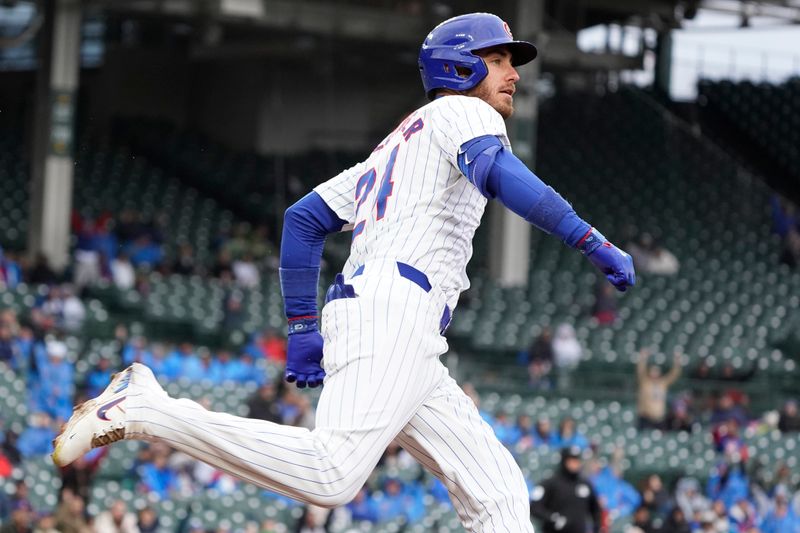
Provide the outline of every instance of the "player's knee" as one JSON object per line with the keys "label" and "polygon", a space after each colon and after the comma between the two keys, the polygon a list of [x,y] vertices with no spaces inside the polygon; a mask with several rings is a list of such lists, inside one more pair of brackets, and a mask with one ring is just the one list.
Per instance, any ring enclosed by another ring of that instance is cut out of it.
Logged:
{"label": "player's knee", "polygon": [[343,506],[351,502],[355,497],[361,488],[360,484],[355,487],[349,487],[342,484],[331,484],[325,492],[320,494],[315,495],[310,503],[323,508],[330,509]]}
{"label": "player's knee", "polygon": [[313,495],[309,495],[310,503],[325,508],[333,508],[345,505],[353,500],[366,482],[375,466],[367,463],[350,464],[346,466],[338,464],[327,470],[325,475],[317,486]]}
{"label": "player's knee", "polygon": [[339,505],[344,505],[354,500],[364,484],[364,482],[360,482],[355,485],[350,487],[341,497],[342,503]]}
{"label": "player's knee", "polygon": [[334,509],[346,505],[350,501],[345,501],[341,499],[337,498],[330,499],[328,498],[320,498],[315,501],[310,502],[318,507],[326,509]]}

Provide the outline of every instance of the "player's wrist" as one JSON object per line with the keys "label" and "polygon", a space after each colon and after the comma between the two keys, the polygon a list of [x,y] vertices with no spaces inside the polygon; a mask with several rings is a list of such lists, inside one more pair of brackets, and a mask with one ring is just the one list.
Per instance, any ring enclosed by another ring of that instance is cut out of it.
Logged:
{"label": "player's wrist", "polygon": [[305,316],[292,317],[288,318],[288,327],[287,331],[288,335],[306,333],[314,331],[318,331],[319,327],[318,322],[319,317],[315,315],[303,315]]}
{"label": "player's wrist", "polygon": [[287,268],[281,267],[279,270],[281,289],[284,300],[284,310],[287,317],[305,317],[318,315],[317,298],[317,289],[319,277],[319,268]]}
{"label": "player's wrist", "polygon": [[590,255],[607,241],[606,239],[597,229],[590,227],[577,243],[575,247],[584,255]]}
{"label": "player's wrist", "polygon": [[556,227],[553,233],[561,239],[567,246],[575,248],[582,237],[592,229],[591,225],[579,217],[575,211],[571,210],[564,216]]}

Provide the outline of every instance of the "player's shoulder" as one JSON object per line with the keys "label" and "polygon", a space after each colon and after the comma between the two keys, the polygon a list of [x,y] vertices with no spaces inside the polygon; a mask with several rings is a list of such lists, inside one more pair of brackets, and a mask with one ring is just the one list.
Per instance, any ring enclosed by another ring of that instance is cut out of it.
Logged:
{"label": "player's shoulder", "polygon": [[489,104],[483,100],[477,97],[461,95],[445,95],[434,100],[422,108],[428,110],[433,113],[456,117],[460,117],[468,119],[474,116],[476,113],[494,118],[502,120],[501,115]]}

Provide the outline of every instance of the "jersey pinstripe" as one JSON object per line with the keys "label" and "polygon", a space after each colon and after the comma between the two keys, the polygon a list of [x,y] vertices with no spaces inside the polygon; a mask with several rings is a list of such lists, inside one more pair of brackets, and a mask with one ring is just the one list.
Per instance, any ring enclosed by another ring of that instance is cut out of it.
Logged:
{"label": "jersey pinstripe", "polygon": [[342,271],[348,278],[356,268],[371,260],[391,259],[410,264],[426,273],[431,283],[441,288],[451,309],[455,308],[459,293],[469,287],[466,266],[472,255],[472,239],[483,214],[487,200],[461,172],[457,164],[459,147],[465,142],[482,135],[496,135],[506,147],[510,147],[503,119],[490,105],[478,98],[454,95],[439,98],[410,114],[365,160],[314,189],[341,218],[355,225],[349,259]]}

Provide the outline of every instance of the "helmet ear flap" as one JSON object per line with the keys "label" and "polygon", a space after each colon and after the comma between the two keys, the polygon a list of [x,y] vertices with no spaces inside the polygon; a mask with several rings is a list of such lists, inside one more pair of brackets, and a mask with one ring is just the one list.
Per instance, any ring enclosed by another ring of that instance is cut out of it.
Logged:
{"label": "helmet ear flap", "polygon": [[445,73],[446,74],[465,79],[469,78],[473,73],[473,69],[470,67],[455,64],[443,63],[442,68]]}
{"label": "helmet ear flap", "polygon": [[472,71],[473,72],[472,68],[467,67],[457,66],[455,70],[456,70],[456,75],[460,77],[465,79],[472,75]]}
{"label": "helmet ear flap", "polygon": [[456,58],[448,58],[426,57],[420,59],[419,66],[425,88],[429,98],[433,100],[436,89],[451,89],[457,91],[466,91],[478,85],[489,72],[482,58],[467,52]]}
{"label": "helmet ear flap", "polygon": [[466,77],[461,76],[459,72],[456,74],[466,82],[468,81],[470,89],[478,85],[488,74],[488,68],[482,58],[471,53],[469,54],[473,59],[472,61],[464,63],[458,66],[470,72]]}

